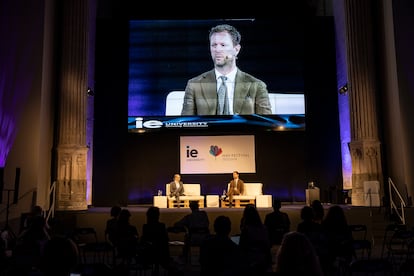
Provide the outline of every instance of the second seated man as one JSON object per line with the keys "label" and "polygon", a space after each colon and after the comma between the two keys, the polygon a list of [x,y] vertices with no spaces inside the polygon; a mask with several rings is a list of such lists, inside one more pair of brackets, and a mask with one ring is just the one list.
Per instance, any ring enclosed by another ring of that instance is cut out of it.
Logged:
{"label": "second seated man", "polygon": [[229,182],[228,187],[227,194],[226,192],[226,197],[228,197],[229,201],[229,207],[231,208],[233,205],[233,196],[236,195],[243,195],[244,191],[244,182],[243,180],[239,178],[239,172],[237,171],[233,171],[233,179]]}

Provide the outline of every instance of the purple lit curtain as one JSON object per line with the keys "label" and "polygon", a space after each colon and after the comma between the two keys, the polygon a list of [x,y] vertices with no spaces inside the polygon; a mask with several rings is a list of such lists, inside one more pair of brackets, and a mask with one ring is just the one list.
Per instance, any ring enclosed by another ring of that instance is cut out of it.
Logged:
{"label": "purple lit curtain", "polygon": [[27,96],[33,87],[33,81],[36,74],[40,74],[35,69],[38,64],[34,61],[39,60],[39,46],[42,42],[42,36],[44,5],[44,1],[30,0],[0,0],[0,168],[5,167],[8,154],[13,144],[16,134],[18,126],[17,125],[20,113],[26,102]]}
{"label": "purple lit curtain", "polygon": [[[340,125],[341,151],[343,182],[343,189],[352,189],[352,162],[348,144],[351,140],[350,109],[348,95],[338,95],[338,105]],[[335,21],[336,43],[337,78],[337,89],[347,84],[348,84],[348,77],[347,72],[348,68],[346,46],[346,25],[344,1],[336,1],[333,9]],[[338,91],[334,92],[338,94]]]}

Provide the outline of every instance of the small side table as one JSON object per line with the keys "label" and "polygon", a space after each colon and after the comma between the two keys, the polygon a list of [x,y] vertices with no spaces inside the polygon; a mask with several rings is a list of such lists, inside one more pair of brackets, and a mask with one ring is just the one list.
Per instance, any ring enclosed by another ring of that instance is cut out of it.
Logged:
{"label": "small side table", "polygon": [[267,208],[272,207],[272,195],[259,195],[257,196],[256,197],[256,207],[261,208]]}
{"label": "small side table", "polygon": [[167,208],[167,196],[154,196],[153,199],[153,204],[155,207],[162,208]]}
{"label": "small side table", "polygon": [[219,196],[217,195],[206,195],[206,207],[219,207]]}

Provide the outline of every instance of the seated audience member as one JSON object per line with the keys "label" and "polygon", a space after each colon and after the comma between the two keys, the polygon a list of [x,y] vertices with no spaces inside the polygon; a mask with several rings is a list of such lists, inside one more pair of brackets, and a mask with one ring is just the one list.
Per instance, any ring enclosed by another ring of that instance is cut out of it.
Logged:
{"label": "seated audience member", "polygon": [[322,276],[323,274],[316,252],[312,244],[304,234],[299,232],[288,232],[284,237],[277,253],[275,269],[276,275],[281,276],[301,275],[316,276]]}
{"label": "seated audience member", "polygon": [[313,208],[314,217],[314,221],[318,223],[321,223],[324,217],[324,208],[320,200],[313,200],[311,204],[312,210]]}
{"label": "seated audience member", "polygon": [[75,243],[71,239],[61,236],[56,235],[51,238],[45,245],[44,249],[44,253],[42,256],[42,261],[41,272],[44,273],[39,275],[44,276],[67,276],[72,275],[71,272],[75,272],[79,273],[77,266],[78,266],[79,254]]}
{"label": "seated audience member", "polygon": [[122,259],[122,265],[128,265],[131,263],[137,252],[139,237],[137,228],[130,223],[131,212],[127,209],[122,209],[119,215],[118,219],[114,228],[114,236],[113,234],[114,245],[117,251],[117,255]]}
{"label": "seated audience member", "polygon": [[40,264],[40,258],[43,254],[44,246],[50,239],[49,233],[46,229],[45,224],[45,219],[41,216],[35,216],[31,218],[31,219],[27,229],[23,230],[17,238],[16,244],[14,250],[14,256],[15,262],[20,269],[26,269],[39,268]]}
{"label": "seated audience member", "polygon": [[184,192],[185,192],[184,189],[183,183],[181,180],[181,175],[179,174],[175,174],[173,178],[173,181],[170,182],[170,197],[175,197],[178,202],[179,198],[179,197],[185,195]]}
{"label": "seated audience member", "polygon": [[240,263],[243,264],[243,270],[250,275],[263,275],[271,270],[272,259],[271,256],[271,246],[267,229],[263,223],[259,214],[254,204],[249,204],[245,207],[241,221],[240,234],[240,240],[239,245],[241,250],[242,258]]}
{"label": "seated audience member", "polygon": [[165,223],[159,221],[160,215],[160,211],[158,207],[152,206],[147,209],[146,215],[147,220],[142,229],[142,235],[140,240],[141,256],[148,264],[153,264],[160,265],[168,271],[171,273],[176,271],[176,266],[174,265],[170,256],[169,245],[168,243],[169,241],[167,230]]}
{"label": "seated audience member", "polygon": [[331,205],[329,208],[322,222],[322,235],[324,243],[324,248],[325,250],[320,257],[321,263],[327,275],[335,273],[337,269],[336,262],[341,261],[347,265],[352,260],[353,254],[353,249],[350,242],[352,239],[352,233],[350,229],[344,212],[341,206],[337,205]]}
{"label": "seated audience member", "polygon": [[300,216],[301,220],[297,226],[297,231],[306,235],[313,245],[319,256],[324,248],[324,242],[322,238],[322,225],[314,221],[314,212],[310,206],[304,206],[301,210]]}
{"label": "seated audience member", "polygon": [[273,212],[266,214],[265,218],[264,223],[267,228],[269,235],[270,241],[272,245],[280,245],[284,234],[290,231],[290,226],[291,222],[287,213],[281,211],[281,202],[278,198],[273,201]]}
{"label": "seated audience member", "polygon": [[[37,205],[36,205],[32,207],[30,212],[23,222],[22,231],[29,228],[30,225],[33,219],[35,219],[38,217],[42,217],[43,219],[43,210],[41,206]],[[45,225],[46,229],[48,227],[46,222],[45,221]]]}
{"label": "seated audience member", "polygon": [[188,256],[188,252],[190,244],[195,245],[200,245],[205,238],[210,234],[209,227],[209,220],[207,212],[199,209],[199,205],[198,201],[191,201],[190,204],[191,213],[186,215],[178,221],[174,223],[174,227],[185,227],[188,232],[186,239],[186,245],[183,250],[184,257]]}
{"label": "seated audience member", "polygon": [[116,224],[120,213],[122,209],[120,206],[116,205],[112,207],[111,206],[110,214],[111,218],[107,220],[105,230],[105,237],[107,240],[108,241],[113,244],[113,241],[114,237],[113,237],[115,229]]}
{"label": "seated audience member", "polygon": [[244,275],[242,270],[240,249],[237,244],[233,242],[229,236],[231,231],[231,221],[229,217],[221,215],[214,220],[214,230],[215,234],[206,239],[202,244],[200,248],[200,276],[209,276],[213,275],[218,276],[237,276]]}
{"label": "seated audience member", "polygon": [[188,229],[197,228],[209,228],[209,219],[206,211],[202,210],[200,210],[198,201],[190,201],[190,205],[191,213],[186,215],[179,220],[173,225],[176,226],[187,227]]}

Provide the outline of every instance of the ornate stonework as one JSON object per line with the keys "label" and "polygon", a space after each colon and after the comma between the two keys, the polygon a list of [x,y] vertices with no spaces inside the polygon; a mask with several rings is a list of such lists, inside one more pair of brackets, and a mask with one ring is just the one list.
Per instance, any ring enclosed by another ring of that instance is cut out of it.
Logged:
{"label": "ornate stonework", "polygon": [[86,161],[88,148],[72,147],[58,148],[58,172],[56,192],[56,210],[60,211],[71,210],[83,210],[87,209],[86,194]]}
{"label": "ornate stonework", "polygon": [[[352,204],[356,206],[365,206],[366,204],[364,189],[364,181],[379,181],[381,187],[383,187],[383,181],[381,161],[380,146],[379,141],[355,141],[350,143],[350,148],[352,160],[352,167],[353,171],[352,178]],[[380,188],[380,194],[384,195],[383,194],[383,189]]]}

